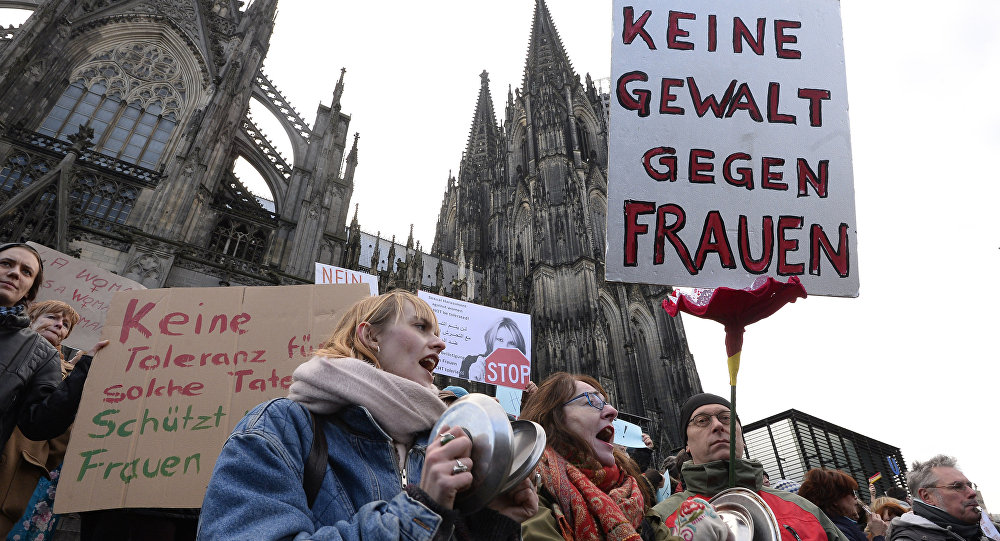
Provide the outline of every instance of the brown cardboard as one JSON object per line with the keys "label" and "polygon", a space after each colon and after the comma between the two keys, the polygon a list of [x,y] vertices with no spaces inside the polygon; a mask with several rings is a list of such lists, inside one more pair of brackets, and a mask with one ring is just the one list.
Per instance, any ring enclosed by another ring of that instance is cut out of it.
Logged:
{"label": "brown cardboard", "polygon": [[79,349],[88,350],[93,347],[100,338],[104,322],[113,296],[118,291],[143,290],[147,288],[139,283],[98,267],[93,263],[75,258],[34,242],[27,242],[42,256],[44,281],[39,290],[36,301],[55,300],[67,303],[82,317],[63,343],[68,346]]}
{"label": "brown cardboard", "polygon": [[134,507],[199,508],[217,457],[229,434],[246,412],[265,400],[286,395],[292,373],[330,334],[341,314],[354,302],[370,295],[367,284],[229,288],[182,288],[119,292],[112,300],[102,336],[112,342],[94,358],[65,459],[55,501],[56,513]]}

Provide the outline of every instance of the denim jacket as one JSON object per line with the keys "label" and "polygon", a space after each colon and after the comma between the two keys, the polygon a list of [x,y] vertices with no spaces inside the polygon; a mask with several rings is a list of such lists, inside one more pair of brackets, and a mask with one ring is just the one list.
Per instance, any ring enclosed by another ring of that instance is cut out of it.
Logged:
{"label": "denim jacket", "polygon": [[[334,420],[325,425],[329,465],[313,507],[309,509],[303,485],[303,472],[311,447],[313,434],[310,415],[298,404],[281,397],[258,405],[243,418],[227,441],[216,463],[204,500],[199,525],[198,539],[209,541],[225,539],[295,540],[429,540],[451,537],[451,532],[438,532],[443,518],[402,490],[402,475],[391,438],[383,431],[364,407],[350,406],[333,415]],[[405,475],[409,484],[419,484],[428,432],[417,437],[407,456]]]}

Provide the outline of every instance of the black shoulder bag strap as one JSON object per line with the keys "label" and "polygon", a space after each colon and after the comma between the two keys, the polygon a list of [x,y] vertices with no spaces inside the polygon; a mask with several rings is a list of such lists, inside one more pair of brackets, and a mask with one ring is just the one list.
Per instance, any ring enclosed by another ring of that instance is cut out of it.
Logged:
{"label": "black shoulder bag strap", "polygon": [[325,420],[322,416],[309,412],[312,420],[313,430],[313,438],[309,454],[304,468],[303,487],[307,497],[308,507],[312,508],[321,486],[328,463],[327,458],[327,444],[324,431]]}

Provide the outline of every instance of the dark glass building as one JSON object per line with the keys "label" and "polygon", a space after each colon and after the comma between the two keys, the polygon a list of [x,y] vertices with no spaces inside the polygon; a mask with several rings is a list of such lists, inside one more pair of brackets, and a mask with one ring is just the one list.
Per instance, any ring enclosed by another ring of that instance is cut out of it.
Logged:
{"label": "dark glass building", "polygon": [[876,482],[877,493],[882,496],[889,487],[897,486],[908,490],[905,479],[906,472],[904,459],[899,448],[882,442],[791,408],[786,411],[744,426],[745,454],[751,459],[760,461],[772,480],[785,479],[801,482],[808,469],[822,467],[842,470],[853,476],[859,484],[859,493],[865,501],[871,500],[867,488],[868,480],[873,474],[882,473],[882,478]]}

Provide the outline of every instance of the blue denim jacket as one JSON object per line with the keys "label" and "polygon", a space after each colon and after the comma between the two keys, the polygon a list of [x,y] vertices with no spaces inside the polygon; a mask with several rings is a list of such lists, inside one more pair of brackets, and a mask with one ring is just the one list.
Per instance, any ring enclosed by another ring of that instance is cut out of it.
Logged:
{"label": "blue denim jacket", "polygon": [[[442,522],[441,517],[406,494],[401,485],[402,476],[392,440],[378,425],[367,410],[359,406],[351,406],[338,412],[325,428],[329,466],[312,509],[308,508],[303,483],[304,466],[310,451],[313,435],[310,415],[298,404],[282,397],[259,405],[243,418],[227,441],[216,464],[204,500],[199,525],[198,539],[209,541],[222,539],[297,540],[432,540]],[[405,471],[408,483],[419,483],[428,433],[418,436],[407,457]]]}

